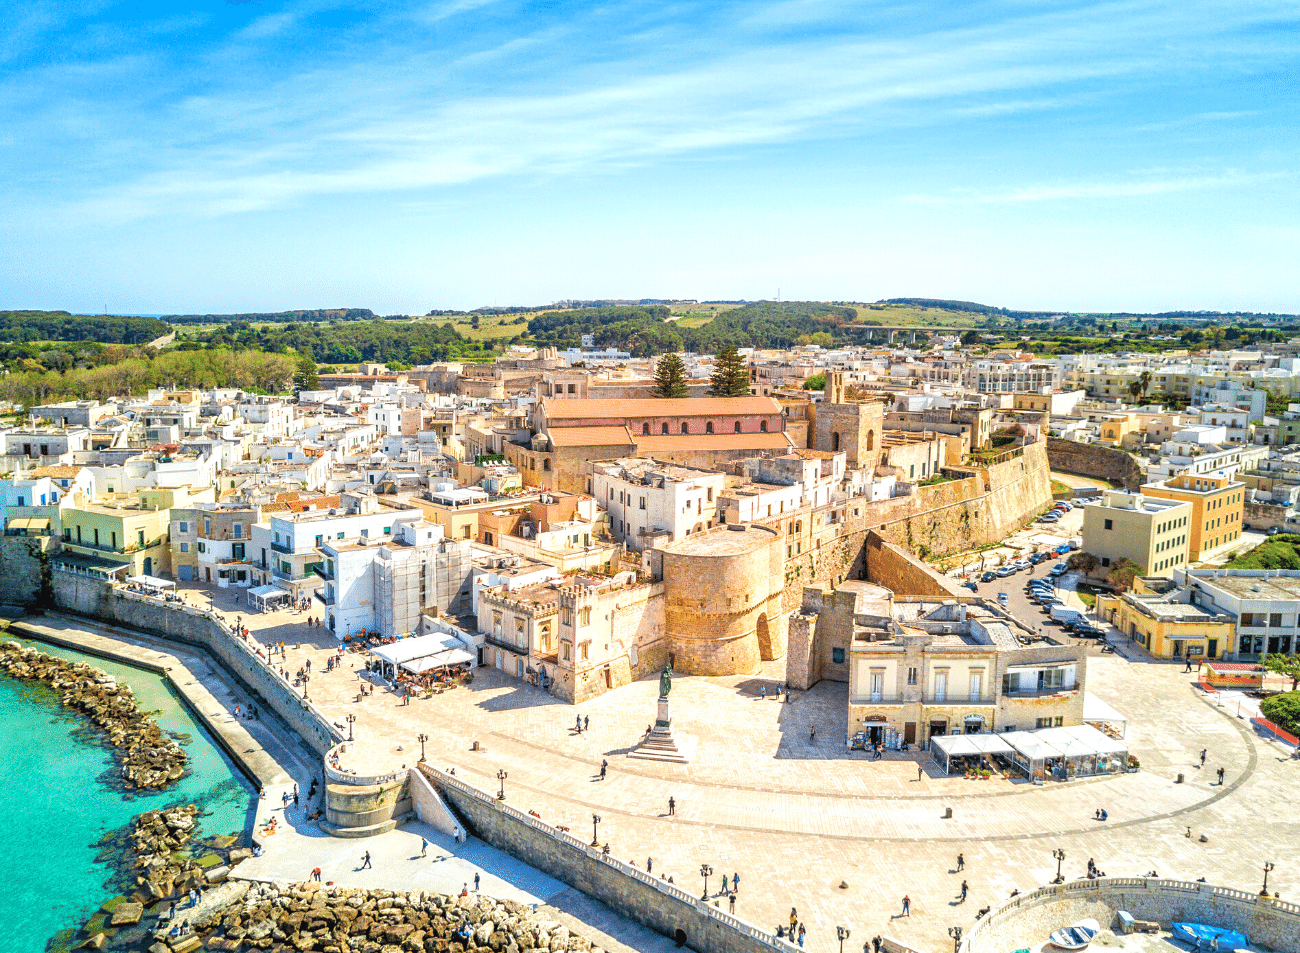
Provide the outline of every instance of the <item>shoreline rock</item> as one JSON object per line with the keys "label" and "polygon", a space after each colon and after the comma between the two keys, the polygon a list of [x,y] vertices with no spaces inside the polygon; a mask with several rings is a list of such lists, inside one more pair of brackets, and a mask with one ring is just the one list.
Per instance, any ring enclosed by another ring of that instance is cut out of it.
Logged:
{"label": "shoreline rock", "polygon": [[188,761],[183,748],[175,741],[167,737],[150,714],[140,709],[129,686],[118,685],[114,677],[83,662],[70,662],[11,641],[0,645],[0,669],[13,678],[39,680],[59,694],[62,704],[86,716],[114,749],[122,766],[121,779],[128,789],[162,790],[184,777]]}

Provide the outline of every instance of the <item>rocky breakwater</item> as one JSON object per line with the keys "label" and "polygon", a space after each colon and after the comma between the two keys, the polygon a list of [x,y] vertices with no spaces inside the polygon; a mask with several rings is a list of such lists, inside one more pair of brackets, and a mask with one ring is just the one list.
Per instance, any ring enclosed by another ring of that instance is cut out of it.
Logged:
{"label": "rocky breakwater", "polygon": [[140,709],[129,686],[119,685],[113,676],[82,662],[70,662],[12,642],[0,644],[0,669],[13,678],[39,680],[59,694],[63,705],[84,714],[103,734],[116,753],[122,765],[121,778],[128,789],[162,789],[179,780],[186,770],[187,757],[180,745],[165,736],[151,714]]}
{"label": "rocky breakwater", "polygon": [[[189,948],[224,951],[273,950],[330,953],[462,953],[479,950],[494,953],[523,953],[527,951],[596,951],[600,949],[556,921],[517,903],[478,896],[452,897],[420,892],[406,893],[309,884],[252,884],[247,891],[224,906],[203,907],[189,922]],[[186,953],[184,937],[170,937],[161,932],[155,937],[160,947],[149,947],[150,953]]]}

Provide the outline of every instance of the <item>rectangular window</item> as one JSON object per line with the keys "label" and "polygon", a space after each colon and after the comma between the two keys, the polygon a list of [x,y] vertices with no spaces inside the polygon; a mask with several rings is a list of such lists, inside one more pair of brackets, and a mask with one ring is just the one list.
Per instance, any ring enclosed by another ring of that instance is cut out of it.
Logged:
{"label": "rectangular window", "polygon": [[240,540],[243,536],[243,523],[233,523],[233,537]]}
{"label": "rectangular window", "polygon": [[589,650],[590,642],[585,642],[580,645],[580,656],[581,660],[585,661],[589,660]]}
{"label": "rectangular window", "polygon": [[1113,521],[1110,519],[1105,519],[1104,524],[1104,529],[1109,530],[1113,529]]}
{"label": "rectangular window", "polygon": [[947,671],[940,671],[935,674],[934,695],[935,701],[946,701]]}
{"label": "rectangular window", "polygon": [[188,523],[185,521],[179,521],[179,532],[184,533],[188,533]]}
{"label": "rectangular window", "polygon": [[1282,617],[1280,613],[1271,613],[1269,620],[1269,625],[1272,627],[1280,627],[1282,624]]}
{"label": "rectangular window", "polygon": [[839,647],[832,648],[832,660],[834,664],[843,664],[845,657],[844,649]]}
{"label": "rectangular window", "polygon": [[182,542],[180,545],[180,552],[184,553],[188,553],[188,543]]}
{"label": "rectangular window", "polygon": [[913,667],[908,669],[907,684],[913,686],[917,685],[917,669]]}

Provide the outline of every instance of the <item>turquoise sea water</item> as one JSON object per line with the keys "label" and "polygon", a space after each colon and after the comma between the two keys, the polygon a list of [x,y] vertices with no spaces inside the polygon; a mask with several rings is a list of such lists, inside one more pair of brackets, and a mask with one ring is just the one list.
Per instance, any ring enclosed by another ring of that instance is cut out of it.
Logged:
{"label": "turquoise sea water", "polygon": [[118,772],[117,761],[85,719],[63,708],[54,693],[39,684],[0,677],[0,770],[4,776],[7,807],[0,829],[0,864],[5,872],[6,888],[0,906],[0,948],[7,953],[43,953],[50,936],[62,929],[81,926],[109,895],[105,888],[112,871],[96,860],[95,842],[142,812],[178,802],[195,802],[207,813],[199,819],[202,837],[244,831],[255,790],[190,713],[160,675],[64,649],[19,639],[20,643],[66,659],[86,661],[130,685],[142,709],[162,711],[158,721],[164,730],[181,736],[189,761],[189,774],[175,787],[160,793],[123,793],[107,785],[102,776]]}

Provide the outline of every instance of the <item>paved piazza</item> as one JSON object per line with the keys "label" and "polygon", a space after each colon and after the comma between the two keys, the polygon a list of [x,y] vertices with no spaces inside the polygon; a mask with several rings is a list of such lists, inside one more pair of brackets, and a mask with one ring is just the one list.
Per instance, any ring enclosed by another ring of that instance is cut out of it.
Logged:
{"label": "paved piazza", "polygon": [[[854,930],[849,946],[883,932],[927,950],[947,950],[949,925],[969,925],[978,909],[1050,880],[1056,872],[1052,849],[1064,849],[1066,877],[1080,877],[1089,858],[1111,876],[1158,875],[1258,890],[1264,860],[1276,863],[1269,885],[1291,900],[1300,888],[1300,822],[1295,815],[1300,766],[1283,747],[1257,737],[1231,706],[1221,709],[1204,701],[1181,666],[1099,654],[1089,657],[1088,688],[1129,717],[1128,741],[1143,767],[1137,774],[1043,785],[940,777],[929,762],[894,753],[877,762],[844,750],[846,685],[824,682],[786,704],[758,697],[760,685],[775,686],[779,669],[773,665],[770,679],[677,677],[671,697],[675,731],[694,747],[690,766],[662,764],[626,758],[652,718],[658,683],[649,679],[575,708],[490,669],[478,669],[472,686],[404,705],[381,685],[358,702],[364,656],[350,651],[336,673],[323,673],[334,640],[302,623],[306,616],[284,611],[243,617],[260,641],[283,639],[291,645],[286,666],[291,672],[312,659],[311,698],[337,723],[354,714],[358,771],[411,764],[419,755],[418,733],[426,732],[428,760],[492,791],[503,768],[509,803],[587,836],[594,811],[613,854],[673,876],[676,883],[699,890],[701,863],[712,865],[711,893],[722,874],[742,874],[736,913],[769,930],[787,921],[792,905],[808,927],[808,949],[834,951],[837,923]],[[242,607],[242,593],[220,592],[210,597],[229,618]],[[903,894],[911,897],[911,917],[898,918]],[[590,719],[590,731],[572,731],[577,714]],[[1224,787],[1213,784],[1219,765],[1227,769]],[[607,780],[597,779],[602,758],[610,762]],[[970,884],[967,902],[958,903],[962,879]],[[1197,768],[1200,749],[1209,750],[1206,769]],[[667,817],[668,797],[676,798],[676,817]],[[1110,813],[1107,822],[1092,819],[1098,807]],[[955,872],[957,853],[965,855],[965,870]],[[186,587],[187,598],[198,602],[200,590]]]}

